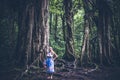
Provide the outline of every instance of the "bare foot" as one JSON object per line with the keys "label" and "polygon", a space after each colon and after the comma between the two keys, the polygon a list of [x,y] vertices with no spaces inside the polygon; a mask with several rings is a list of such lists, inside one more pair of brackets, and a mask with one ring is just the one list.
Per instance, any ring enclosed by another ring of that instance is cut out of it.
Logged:
{"label": "bare foot", "polygon": [[50,78],[51,79],[53,79],[52,75]]}
{"label": "bare foot", "polygon": [[50,75],[48,78],[47,76],[47,79],[51,79]]}
{"label": "bare foot", "polygon": [[51,76],[47,77],[48,80],[53,79],[53,78],[54,77]]}

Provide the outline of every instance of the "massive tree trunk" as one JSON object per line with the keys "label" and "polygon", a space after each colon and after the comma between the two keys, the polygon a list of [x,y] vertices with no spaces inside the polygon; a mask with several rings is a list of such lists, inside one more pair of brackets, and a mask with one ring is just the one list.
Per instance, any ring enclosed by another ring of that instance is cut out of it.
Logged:
{"label": "massive tree trunk", "polygon": [[24,2],[21,0],[19,6],[20,4],[19,11],[19,18],[18,16],[19,20],[18,24],[19,26],[18,39],[16,51],[16,55],[17,63],[22,66],[26,66],[31,63],[29,61],[30,59],[31,53],[31,49],[32,43],[31,45],[32,41],[32,32],[34,24],[34,9],[33,4],[30,3],[32,2],[27,3],[27,1]]}
{"label": "massive tree trunk", "polygon": [[115,61],[114,62],[116,61],[118,65],[119,63],[120,65],[119,59],[120,61],[120,33],[119,35],[120,31],[120,26],[119,28],[120,22],[120,10],[118,10],[120,7],[119,3],[120,5],[120,1],[119,0],[115,0],[114,2],[113,0],[113,6],[112,10],[113,8],[112,12],[113,10],[112,23],[113,24],[112,27],[113,25],[112,30],[112,36],[113,38],[111,43],[112,45],[112,53],[114,53],[114,55],[112,56]]}
{"label": "massive tree trunk", "polygon": [[72,0],[64,0],[65,11],[65,15],[66,29],[66,34],[65,38],[66,36],[65,43],[66,41],[65,46],[65,53],[63,57],[64,59],[70,61],[74,61],[75,60],[74,53],[73,44],[73,40],[72,27],[72,22],[73,18],[72,14],[73,16],[72,9]]}
{"label": "massive tree trunk", "polygon": [[[100,51],[99,52],[95,54],[99,54],[99,59],[96,59],[97,62],[99,60],[101,65],[104,63],[102,62],[109,64],[111,63],[111,55],[112,57],[111,50],[111,42],[110,29],[111,25],[110,23],[112,14],[111,16],[111,9],[108,2],[103,0],[91,1],[87,0],[83,0],[83,6],[85,10],[85,15],[87,15],[87,17],[85,17],[89,22],[87,23],[90,29],[92,27],[90,23],[91,22],[95,21],[97,29],[98,35],[97,34],[98,38],[98,46],[96,46],[96,49],[99,49],[96,51]],[[90,58],[90,57],[89,54],[90,56],[89,48],[90,50],[89,46],[90,42],[89,44],[89,36],[87,39],[85,34],[82,50],[81,61],[81,63],[84,55],[85,55],[85,50],[86,52],[89,60]],[[94,43],[91,45],[95,44],[97,43]],[[98,15],[95,14],[98,13]],[[86,24],[86,21],[85,22]]]}
{"label": "massive tree trunk", "polygon": [[[26,2],[21,0],[20,3],[21,7],[20,5],[19,24],[19,29],[17,46],[16,51],[16,55],[17,63],[21,65],[22,66],[28,66],[38,57],[36,56],[40,56],[40,60],[44,60],[43,59],[45,55],[48,50],[49,40],[49,36],[48,19],[48,0],[38,0],[40,1],[36,0],[32,0],[27,2],[26,0]],[[18,56],[19,54],[19,58]]]}
{"label": "massive tree trunk", "polygon": [[111,24],[110,23],[111,19],[110,21],[112,15],[111,14],[112,11],[111,11],[110,7],[107,2],[107,1],[102,0],[100,1],[98,0],[97,3],[98,7],[97,5],[99,13],[98,18],[98,24],[97,28],[98,32],[99,48],[100,54],[100,64],[103,65],[103,60],[105,64],[108,63],[106,64],[111,64],[111,59],[110,61],[111,57],[110,58],[111,54],[111,52],[110,54],[111,50],[111,44],[110,46],[111,43],[110,30]]}
{"label": "massive tree trunk", "polygon": [[41,45],[40,49],[40,53],[41,53],[40,57],[40,61],[43,61],[46,55],[46,54],[49,50],[49,25],[48,21],[49,13],[48,9],[49,5],[49,0],[43,0],[45,1],[41,0],[40,1],[39,3],[41,3],[41,8],[40,12],[41,12],[39,19],[40,23],[39,21],[39,25],[40,29],[39,30],[41,29],[41,34],[40,32],[41,37],[41,41],[40,42],[41,44],[40,47]]}

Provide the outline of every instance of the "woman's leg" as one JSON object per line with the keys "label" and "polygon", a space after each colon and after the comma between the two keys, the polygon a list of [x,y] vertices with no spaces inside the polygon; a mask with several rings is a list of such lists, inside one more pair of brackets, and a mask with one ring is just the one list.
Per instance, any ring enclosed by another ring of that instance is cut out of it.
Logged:
{"label": "woman's leg", "polygon": [[48,78],[46,79],[53,79],[53,73],[48,73]]}
{"label": "woman's leg", "polygon": [[50,77],[52,80],[53,76],[53,73],[50,73]]}

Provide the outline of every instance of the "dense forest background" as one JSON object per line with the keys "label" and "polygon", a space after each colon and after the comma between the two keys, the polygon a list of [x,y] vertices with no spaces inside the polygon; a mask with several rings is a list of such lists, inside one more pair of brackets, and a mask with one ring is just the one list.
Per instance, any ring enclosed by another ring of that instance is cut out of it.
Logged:
{"label": "dense forest background", "polygon": [[29,69],[30,66],[33,65],[37,66],[42,67],[42,62],[43,62],[49,46],[52,46],[54,50],[58,55],[58,59],[69,63],[73,65],[74,68],[79,67],[90,67],[95,65],[100,66],[115,67],[115,66],[119,67],[120,65],[120,10],[120,1],[118,0],[0,0],[0,74],[6,73],[10,72],[15,69],[19,69],[24,70]]}

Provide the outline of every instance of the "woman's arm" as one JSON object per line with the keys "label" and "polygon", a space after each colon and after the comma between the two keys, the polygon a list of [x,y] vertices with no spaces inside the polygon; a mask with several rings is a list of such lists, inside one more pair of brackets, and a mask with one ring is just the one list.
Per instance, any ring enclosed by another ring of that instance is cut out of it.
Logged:
{"label": "woman's arm", "polygon": [[53,55],[53,60],[54,60],[59,56],[53,51],[52,51]]}

